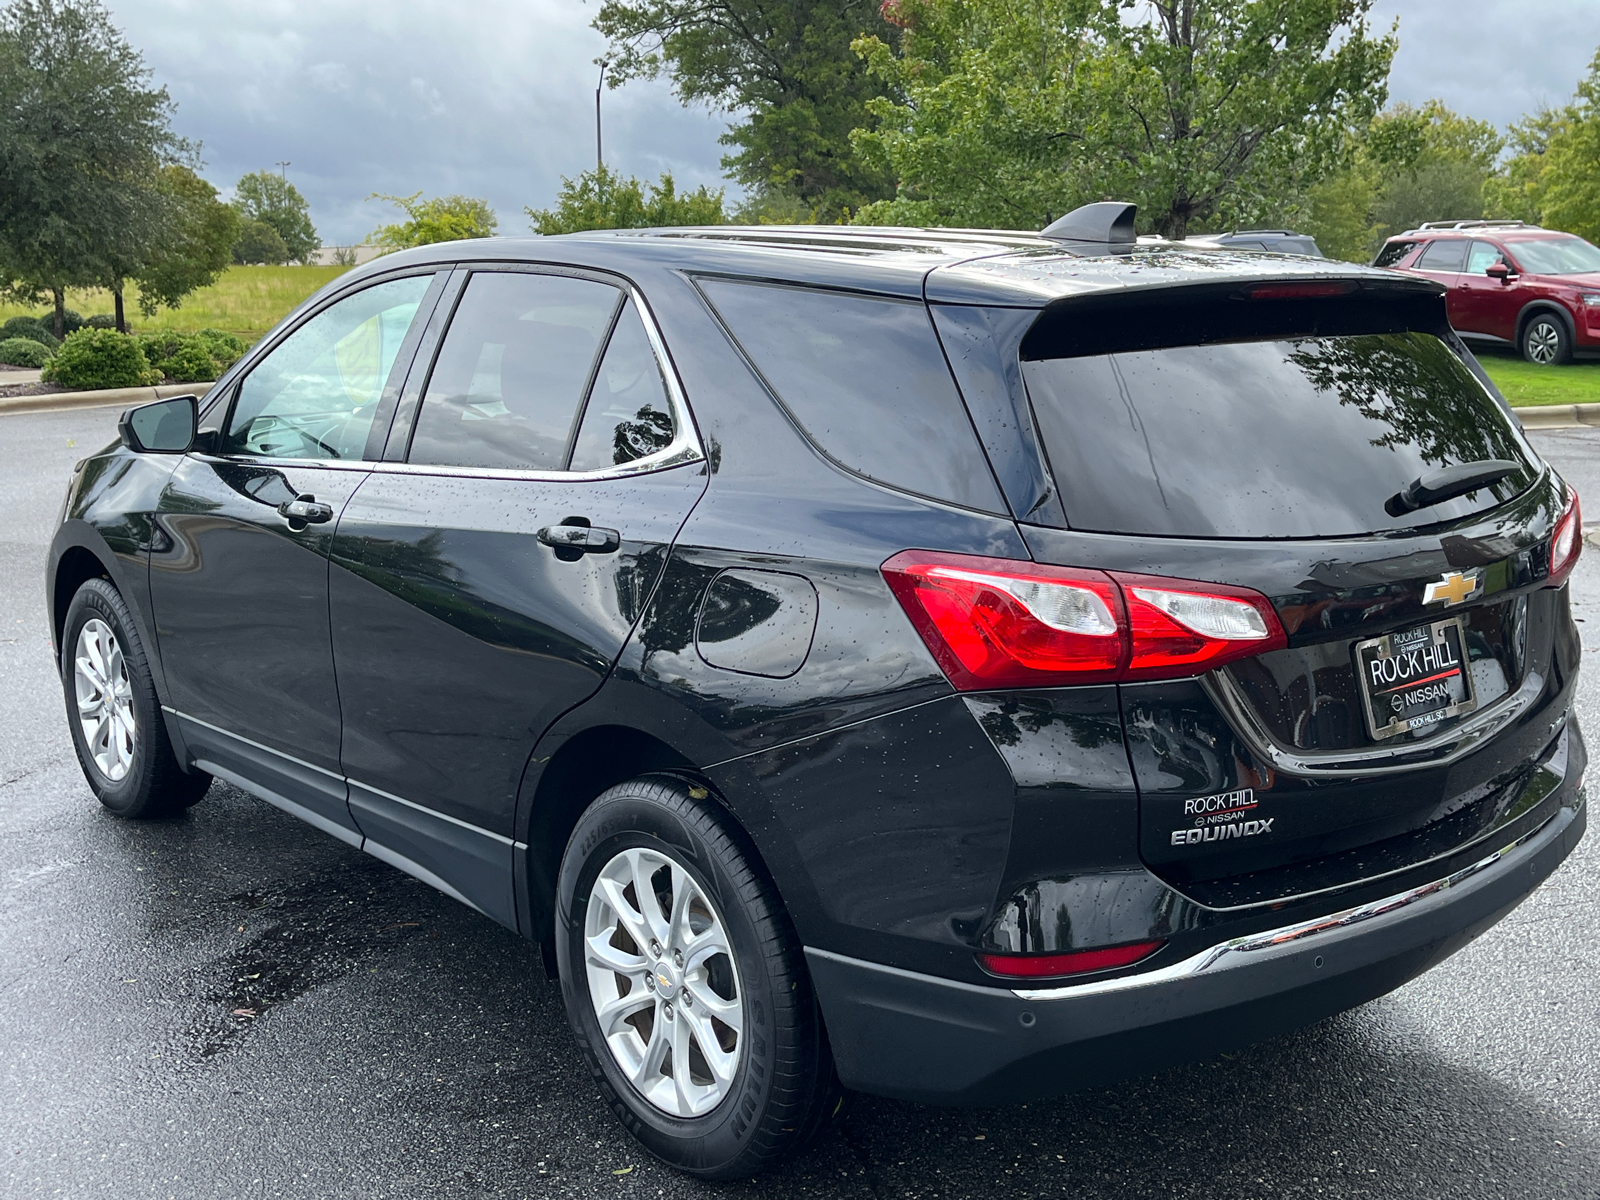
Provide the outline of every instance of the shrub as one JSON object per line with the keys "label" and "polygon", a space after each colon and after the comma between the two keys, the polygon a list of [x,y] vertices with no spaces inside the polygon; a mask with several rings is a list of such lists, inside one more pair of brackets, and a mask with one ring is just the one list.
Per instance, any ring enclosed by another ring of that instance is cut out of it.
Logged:
{"label": "shrub", "polygon": [[223,367],[217,356],[212,352],[210,339],[200,334],[190,334],[165,331],[157,333],[141,335],[138,339],[147,359],[153,368],[177,382],[198,382],[215,380]]}
{"label": "shrub", "polygon": [[[64,309],[63,334],[68,335],[84,327],[85,323],[84,318],[74,310]],[[54,313],[52,309],[40,315],[37,319],[44,329],[53,333],[54,327]]]}
{"label": "shrub", "polygon": [[94,314],[87,318],[84,323],[86,327],[98,329],[116,329],[116,323],[114,315],[108,314]]}
{"label": "shrub", "polygon": [[245,219],[241,224],[239,234],[232,251],[233,261],[238,264],[251,265],[280,265],[288,261],[291,253],[283,238],[276,229],[262,221]]}
{"label": "shrub", "polygon": [[161,380],[161,373],[151,366],[138,340],[130,336],[109,330],[82,329],[68,336],[42,373],[44,381],[76,389],[97,389],[154,385]]}
{"label": "shrub", "polygon": [[44,367],[52,358],[52,350],[39,342],[30,338],[13,337],[0,341],[0,362],[15,367],[35,368]]}
{"label": "shrub", "polygon": [[198,331],[197,336],[205,341],[212,357],[216,361],[219,371],[226,369],[243,356],[248,346],[243,340],[235,335],[219,329],[207,328]]}
{"label": "shrub", "polygon": [[49,330],[48,325],[37,318],[25,316],[18,316],[10,319],[0,326],[0,340],[24,338],[34,341],[50,349],[56,348],[60,343]]}

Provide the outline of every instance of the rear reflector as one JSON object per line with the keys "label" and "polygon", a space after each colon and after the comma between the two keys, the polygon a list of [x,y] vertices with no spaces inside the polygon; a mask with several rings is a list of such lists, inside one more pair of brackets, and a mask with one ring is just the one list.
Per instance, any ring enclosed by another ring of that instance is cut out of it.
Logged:
{"label": "rear reflector", "polygon": [[1027,955],[979,954],[982,967],[993,974],[1013,978],[1033,979],[1064,976],[1111,969],[1131,965],[1151,955],[1165,943],[1159,940],[1119,946],[1085,950],[1059,954]]}
{"label": "rear reflector", "polygon": [[1577,492],[1569,490],[1567,505],[1557,523],[1551,539],[1549,569],[1546,586],[1559,586],[1564,583],[1576,564],[1581,550],[1582,540],[1581,509]]}
{"label": "rear reflector", "polygon": [[1284,646],[1287,640],[1271,603],[1259,593],[1231,586],[1122,573],[1066,568],[1013,560],[908,550],[882,564],[884,577],[943,671],[958,690],[971,691],[1194,676],[1233,660]]}

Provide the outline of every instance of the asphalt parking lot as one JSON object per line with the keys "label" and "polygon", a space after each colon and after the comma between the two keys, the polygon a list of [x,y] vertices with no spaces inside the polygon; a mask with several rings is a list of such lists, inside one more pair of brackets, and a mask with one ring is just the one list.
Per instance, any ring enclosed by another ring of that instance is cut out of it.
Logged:
{"label": "asphalt parking lot", "polygon": [[[1523,1200],[1600,1197],[1600,840],[1593,830],[1555,877],[1503,923],[1444,965],[1390,996],[1291,1036],[1162,1074],[1045,1103],[977,1111],[940,1110],[858,1096],[836,1129],[807,1155],[754,1182],[714,1188],[683,1179],[643,1156],[600,1105],[533,948],[472,911],[222,783],[187,817],[148,823],[118,821],[92,801],[72,753],[47,640],[41,569],[71,463],[114,436],[115,409],[0,417],[0,872],[0,1195],[7,1197],[473,1197],[734,1195],[876,1197],[1501,1197]],[[1536,433],[1535,441],[1600,512],[1600,428]],[[1600,651],[1600,547],[1591,544],[1572,584],[1587,653]],[[1588,668],[1579,707],[1585,727],[1600,731],[1600,669]]]}

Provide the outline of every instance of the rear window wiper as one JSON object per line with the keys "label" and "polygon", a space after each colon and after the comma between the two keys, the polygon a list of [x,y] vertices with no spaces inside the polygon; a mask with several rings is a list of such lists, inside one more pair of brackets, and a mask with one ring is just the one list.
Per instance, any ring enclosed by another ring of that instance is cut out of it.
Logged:
{"label": "rear window wiper", "polygon": [[1425,472],[1385,502],[1385,510],[1390,516],[1395,517],[1446,501],[1500,480],[1522,469],[1522,463],[1503,459],[1485,459]]}

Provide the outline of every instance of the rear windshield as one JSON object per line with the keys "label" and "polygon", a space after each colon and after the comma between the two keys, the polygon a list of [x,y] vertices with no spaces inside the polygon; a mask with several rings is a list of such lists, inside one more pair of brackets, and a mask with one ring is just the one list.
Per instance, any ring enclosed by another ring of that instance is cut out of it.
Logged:
{"label": "rear windshield", "polygon": [[[1450,348],[1433,334],[1403,332],[1232,343],[1023,362],[1024,378],[1069,523],[1075,529],[1142,535],[1239,538],[1293,538],[1359,535],[1458,519],[1491,508],[1528,488],[1537,470],[1509,418]],[[1493,457],[1521,462],[1524,469],[1487,488],[1395,519],[1384,510],[1385,502],[1424,471]]]}

